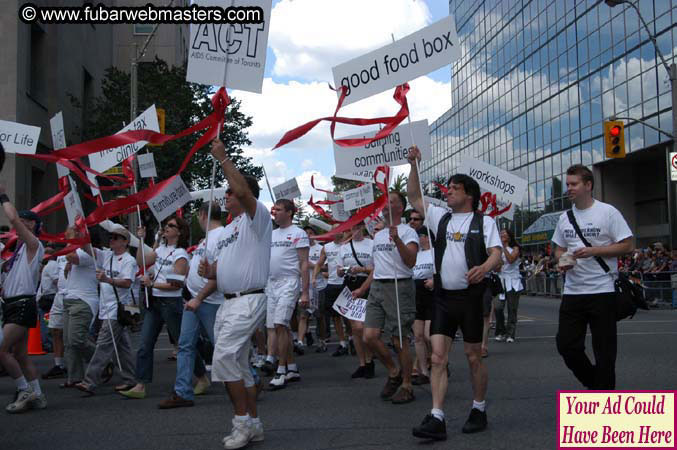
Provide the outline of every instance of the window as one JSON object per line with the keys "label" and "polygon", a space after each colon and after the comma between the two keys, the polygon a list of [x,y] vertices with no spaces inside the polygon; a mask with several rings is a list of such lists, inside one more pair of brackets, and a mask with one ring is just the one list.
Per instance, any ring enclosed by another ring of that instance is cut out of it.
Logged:
{"label": "window", "polygon": [[133,34],[136,35],[148,35],[152,32],[155,25],[153,24],[134,24],[133,27]]}

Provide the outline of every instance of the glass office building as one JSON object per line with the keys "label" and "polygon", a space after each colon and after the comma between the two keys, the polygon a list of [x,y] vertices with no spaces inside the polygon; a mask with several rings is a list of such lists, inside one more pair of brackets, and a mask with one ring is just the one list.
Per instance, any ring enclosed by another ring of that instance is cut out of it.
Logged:
{"label": "glass office building", "polygon": [[[610,7],[600,0],[450,0],[450,14],[454,16],[462,49],[460,59],[453,63],[451,71],[451,108],[430,126],[434,160],[422,163],[422,179],[426,182],[445,180],[454,173],[463,156],[467,155],[513,172],[528,181],[528,189],[511,222],[501,220],[501,227],[509,227],[533,250],[541,249],[549,240],[550,215],[571,206],[566,198],[565,171],[570,164],[581,163],[593,168],[595,175],[595,197],[613,204],[623,213],[636,236],[638,246],[659,240],[671,244],[671,215],[668,207],[667,154],[672,139],[633,120],[625,120],[626,159],[609,160],[604,156],[603,121],[611,116],[639,119],[668,132],[672,131],[669,77],[634,9],[626,5]],[[635,0],[669,64],[677,53],[677,0]]]}

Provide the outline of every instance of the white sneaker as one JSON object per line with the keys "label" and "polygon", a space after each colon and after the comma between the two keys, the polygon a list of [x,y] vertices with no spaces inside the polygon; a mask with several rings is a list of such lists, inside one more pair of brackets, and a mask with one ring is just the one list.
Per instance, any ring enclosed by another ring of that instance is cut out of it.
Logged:
{"label": "white sneaker", "polygon": [[265,357],[262,355],[256,355],[254,363],[252,364],[254,367],[259,369],[264,365],[265,361]]}
{"label": "white sneaker", "polygon": [[222,441],[225,449],[238,449],[246,446],[250,441],[252,437],[251,426],[250,420],[243,421],[233,418],[232,423],[233,427],[230,435],[226,436]]}
{"label": "white sneaker", "polygon": [[270,381],[269,385],[272,390],[276,390],[284,388],[286,383],[286,374],[279,374],[279,373]]}
{"label": "white sneaker", "polygon": [[297,382],[301,380],[301,379],[300,375],[298,371],[288,371],[285,377],[285,381],[288,382]]}
{"label": "white sneaker", "polygon": [[507,343],[511,343],[515,342],[515,339],[511,337],[508,337],[506,340]]}
{"label": "white sneaker", "polygon": [[46,397],[44,393],[41,393],[36,399],[30,402],[29,403],[30,408],[35,409],[45,409],[47,405],[47,402]]}
{"label": "white sneaker", "polygon": [[27,411],[30,407],[30,402],[37,400],[38,396],[35,392],[27,390],[23,390],[18,393],[16,400],[8,405],[7,404],[6,411],[9,413],[19,413]]}
{"label": "white sneaker", "polygon": [[250,421],[251,442],[260,442],[264,440],[264,431],[263,426],[260,420],[257,422]]}
{"label": "white sneaker", "polygon": [[495,337],[495,341],[500,342],[502,342],[506,340],[505,336],[501,335],[499,335]]}

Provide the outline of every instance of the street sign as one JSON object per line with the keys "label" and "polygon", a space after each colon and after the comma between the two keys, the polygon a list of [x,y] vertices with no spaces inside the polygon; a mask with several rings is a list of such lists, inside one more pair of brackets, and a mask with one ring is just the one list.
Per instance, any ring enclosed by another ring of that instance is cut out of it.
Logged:
{"label": "street sign", "polygon": [[677,181],[677,152],[670,152],[670,165],[671,181]]}

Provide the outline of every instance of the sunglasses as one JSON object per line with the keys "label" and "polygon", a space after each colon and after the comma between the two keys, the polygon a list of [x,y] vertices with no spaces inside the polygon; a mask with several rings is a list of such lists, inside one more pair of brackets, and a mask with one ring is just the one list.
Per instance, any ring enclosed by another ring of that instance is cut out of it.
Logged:
{"label": "sunglasses", "polygon": [[172,223],[168,223],[164,226],[167,227],[169,227],[177,229],[180,227],[176,224]]}
{"label": "sunglasses", "polygon": [[410,221],[422,221],[422,219],[420,218],[413,218],[413,217],[408,220]]}
{"label": "sunglasses", "polygon": [[120,239],[122,240],[127,239],[124,236],[116,234],[111,234],[110,239],[112,240],[116,240]]}
{"label": "sunglasses", "polygon": [[231,188],[228,188],[225,192],[226,194],[231,195],[233,194],[233,192]]}

